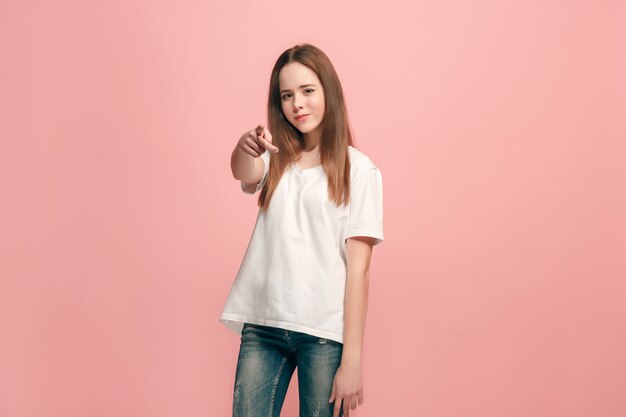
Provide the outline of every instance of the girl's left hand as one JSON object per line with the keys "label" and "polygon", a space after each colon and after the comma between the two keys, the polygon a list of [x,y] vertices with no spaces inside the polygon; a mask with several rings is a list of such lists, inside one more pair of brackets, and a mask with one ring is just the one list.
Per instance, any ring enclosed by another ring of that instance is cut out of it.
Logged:
{"label": "girl's left hand", "polygon": [[331,396],[329,403],[335,402],[333,417],[339,417],[339,413],[343,402],[343,407],[344,417],[348,417],[350,408],[355,410],[358,402],[359,405],[363,404],[363,399],[362,376],[360,365],[342,365],[338,369],[334,378],[332,387]]}

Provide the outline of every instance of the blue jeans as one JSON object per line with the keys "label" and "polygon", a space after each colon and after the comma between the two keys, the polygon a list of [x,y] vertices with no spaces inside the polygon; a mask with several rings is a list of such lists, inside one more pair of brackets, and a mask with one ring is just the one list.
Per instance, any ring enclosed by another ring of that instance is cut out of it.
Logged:
{"label": "blue jeans", "polygon": [[[243,328],[236,372],[233,401],[233,417],[279,417],[291,378],[296,367],[298,371],[299,403],[299,417],[332,417],[335,403],[329,403],[333,380],[341,361],[343,344],[336,341],[289,330],[255,324],[245,323]],[[339,416],[343,416],[342,409]]]}

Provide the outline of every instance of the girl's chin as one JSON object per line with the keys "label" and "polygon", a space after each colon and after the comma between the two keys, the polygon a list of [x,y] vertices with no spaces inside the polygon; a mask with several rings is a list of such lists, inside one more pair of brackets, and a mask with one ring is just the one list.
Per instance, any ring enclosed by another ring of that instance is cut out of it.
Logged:
{"label": "girl's chin", "polygon": [[290,122],[291,125],[302,134],[306,134],[311,132],[315,130],[315,129],[319,127],[319,124],[318,126],[310,127],[304,127],[300,126],[300,127],[296,124]]}
{"label": "girl's chin", "polygon": [[312,128],[311,127],[303,128],[296,127],[297,130],[299,131],[303,134],[309,133],[313,131],[317,128],[317,126]]}

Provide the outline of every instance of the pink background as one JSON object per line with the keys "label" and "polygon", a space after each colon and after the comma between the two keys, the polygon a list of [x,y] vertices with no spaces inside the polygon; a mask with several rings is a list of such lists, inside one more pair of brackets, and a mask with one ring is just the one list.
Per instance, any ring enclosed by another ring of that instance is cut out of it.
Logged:
{"label": "pink background", "polygon": [[[360,416],[489,417],[615,417],[626,415],[626,9],[621,1],[318,1],[314,2],[258,1],[43,1],[3,0],[0,4],[0,286],[0,417],[229,416],[239,338],[217,320],[248,242],[257,211],[256,198],[243,194],[230,172],[228,156],[242,132],[264,121],[269,74],[276,57],[298,42],[311,42],[327,52],[342,79],[357,144],[382,170],[385,189],[385,242],[374,250],[363,363],[365,403],[351,414]],[[297,416],[297,384],[294,376],[282,416]]]}

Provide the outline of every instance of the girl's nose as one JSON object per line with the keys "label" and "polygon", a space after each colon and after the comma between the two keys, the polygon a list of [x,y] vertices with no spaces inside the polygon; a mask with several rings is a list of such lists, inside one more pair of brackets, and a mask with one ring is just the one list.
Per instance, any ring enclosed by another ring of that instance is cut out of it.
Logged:
{"label": "girl's nose", "polygon": [[301,96],[297,94],[295,96],[294,94],[294,99],[293,104],[295,112],[296,111],[301,108],[302,108],[302,102],[303,100]]}

